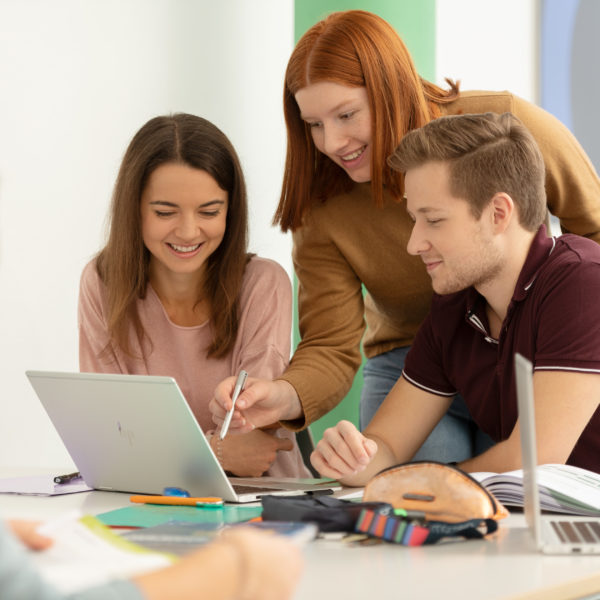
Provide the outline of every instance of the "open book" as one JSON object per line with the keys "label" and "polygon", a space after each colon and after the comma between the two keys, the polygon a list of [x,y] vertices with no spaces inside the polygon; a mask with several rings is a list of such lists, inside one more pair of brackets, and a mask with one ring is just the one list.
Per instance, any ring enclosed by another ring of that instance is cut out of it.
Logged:
{"label": "open book", "polygon": [[[591,471],[569,465],[553,464],[545,464],[537,467],[537,472],[541,509],[554,512],[574,515],[591,516],[600,516],[600,475]],[[502,473],[477,472],[469,474],[487,488],[499,501],[508,506],[517,506],[522,507],[524,503],[523,490],[523,470],[518,470]]]}

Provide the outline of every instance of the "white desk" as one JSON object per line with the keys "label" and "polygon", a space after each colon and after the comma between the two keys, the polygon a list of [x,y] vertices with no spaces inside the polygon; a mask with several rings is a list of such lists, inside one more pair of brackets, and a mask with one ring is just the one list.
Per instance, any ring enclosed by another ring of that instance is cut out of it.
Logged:
{"label": "white desk", "polygon": [[[493,539],[408,548],[389,544],[370,546],[350,546],[328,540],[316,540],[305,547],[306,566],[295,600],[335,599],[352,600],[439,600],[506,600],[555,600],[588,596],[600,591],[600,556],[544,556],[535,551],[521,514],[516,514],[501,522],[500,529]],[[13,517],[43,519],[52,518],[72,509],[80,509],[86,513],[95,514],[129,505],[128,494],[95,491],[54,497],[35,497],[0,494],[0,514],[5,518]]]}

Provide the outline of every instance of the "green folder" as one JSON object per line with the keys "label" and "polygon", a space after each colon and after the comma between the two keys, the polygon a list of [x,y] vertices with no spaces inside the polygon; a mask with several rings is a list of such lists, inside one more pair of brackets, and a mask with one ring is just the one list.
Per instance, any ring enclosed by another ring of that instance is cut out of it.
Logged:
{"label": "green folder", "polygon": [[247,521],[261,515],[263,506],[227,505],[217,508],[209,508],[182,506],[144,504],[126,507],[99,514],[97,518],[106,525],[116,527],[149,527],[175,520],[202,523],[233,523]]}

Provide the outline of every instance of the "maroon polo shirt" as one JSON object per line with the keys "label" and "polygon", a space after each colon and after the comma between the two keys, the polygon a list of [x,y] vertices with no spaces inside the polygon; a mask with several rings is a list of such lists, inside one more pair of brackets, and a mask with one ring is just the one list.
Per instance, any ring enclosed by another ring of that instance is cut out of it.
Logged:
{"label": "maroon polo shirt", "polygon": [[[496,442],[508,439],[516,423],[517,409],[513,353],[518,352],[532,361],[535,370],[572,371],[600,374],[600,245],[583,237],[569,234],[549,239],[543,225],[536,235],[520,274],[498,340],[491,338],[485,310],[486,300],[473,288],[445,296],[434,295],[430,313],[419,330],[406,360],[403,375],[407,381],[424,390],[438,395],[449,396],[459,393],[464,397],[475,423]],[[600,472],[600,407],[586,427],[568,459],[568,464]]]}

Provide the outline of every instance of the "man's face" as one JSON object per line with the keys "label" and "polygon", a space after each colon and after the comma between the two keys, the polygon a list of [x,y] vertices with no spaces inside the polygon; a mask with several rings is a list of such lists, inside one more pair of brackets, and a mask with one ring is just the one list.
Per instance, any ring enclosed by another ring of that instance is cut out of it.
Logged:
{"label": "man's face", "polygon": [[474,217],[467,201],[453,196],[450,191],[447,163],[440,162],[429,162],[406,172],[405,185],[408,213],[415,222],[407,248],[409,253],[421,257],[431,278],[434,291],[439,294],[449,294],[474,286],[480,291],[496,277],[501,270],[502,258],[493,233],[493,207],[491,203],[484,210],[480,219]]}

